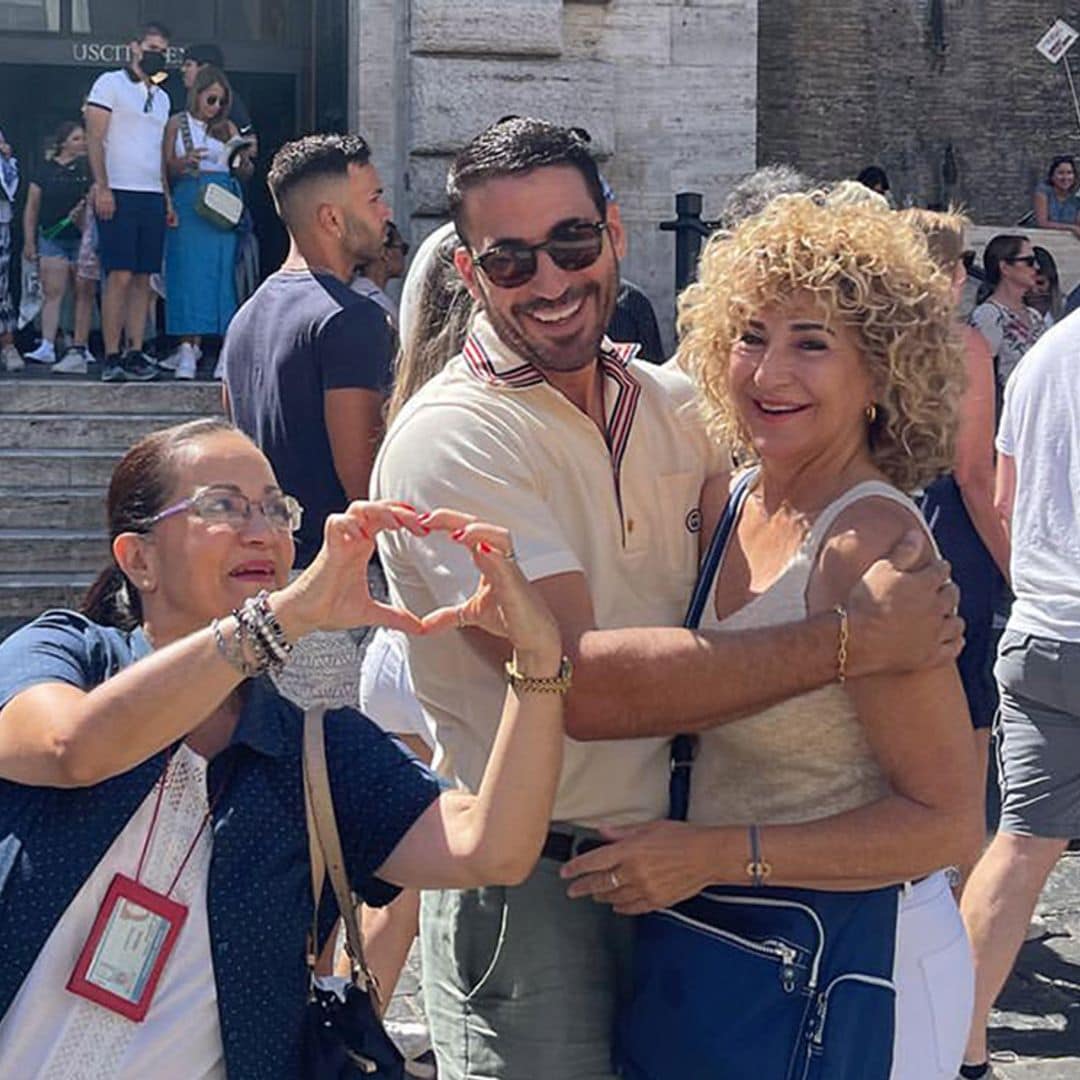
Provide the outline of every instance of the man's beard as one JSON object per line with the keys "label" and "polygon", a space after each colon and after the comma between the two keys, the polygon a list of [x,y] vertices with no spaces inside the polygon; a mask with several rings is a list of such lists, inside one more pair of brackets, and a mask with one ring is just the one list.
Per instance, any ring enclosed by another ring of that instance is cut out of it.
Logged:
{"label": "man's beard", "polygon": [[[498,337],[519,356],[541,370],[562,373],[578,371],[594,363],[614,311],[618,278],[617,272],[610,282],[593,282],[569,289],[555,301],[534,301],[512,307],[509,316],[488,301],[488,293],[481,289],[481,302]],[[523,330],[522,323],[532,311],[556,310],[578,300],[585,304],[593,303],[598,314],[595,326],[587,326],[563,346],[555,341],[536,341]]]}
{"label": "man's beard", "polygon": [[384,245],[383,237],[375,235],[367,225],[350,217],[346,217],[346,228],[342,243],[346,255],[354,266],[371,263],[382,256]]}

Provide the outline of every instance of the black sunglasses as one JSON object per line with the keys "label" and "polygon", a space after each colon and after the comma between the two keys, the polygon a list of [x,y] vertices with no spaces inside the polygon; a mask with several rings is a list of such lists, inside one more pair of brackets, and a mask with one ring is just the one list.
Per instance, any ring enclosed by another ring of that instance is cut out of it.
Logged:
{"label": "black sunglasses", "polygon": [[143,108],[143,113],[148,114],[152,111],[153,107],[154,88],[148,87],[146,91],[146,95]]}
{"label": "black sunglasses", "polygon": [[500,244],[479,255],[471,253],[473,261],[494,285],[501,288],[515,288],[523,285],[534,277],[538,268],[538,252],[545,251],[558,268],[568,271],[578,271],[586,269],[597,261],[603,249],[603,236],[608,224],[604,222],[574,222],[556,226],[546,240],[534,245],[511,243]]}
{"label": "black sunglasses", "polygon": [[1024,256],[1018,256],[1010,257],[1004,260],[1010,264],[1023,263],[1032,268],[1036,267],[1038,259],[1033,255],[1028,255]]}
{"label": "black sunglasses", "polygon": [[209,95],[206,100],[208,105],[212,107],[217,105],[223,102],[225,98],[214,95]]}

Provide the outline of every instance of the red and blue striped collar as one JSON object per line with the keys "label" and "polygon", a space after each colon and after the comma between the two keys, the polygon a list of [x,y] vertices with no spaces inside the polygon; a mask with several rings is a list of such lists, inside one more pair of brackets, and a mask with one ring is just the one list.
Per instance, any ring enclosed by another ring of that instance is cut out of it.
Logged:
{"label": "red and blue striped collar", "polygon": [[[605,433],[616,476],[626,449],[641,393],[641,384],[628,366],[641,350],[638,343],[615,343],[605,336],[600,345],[598,360],[602,374],[608,383],[604,397],[607,429]],[[493,386],[515,389],[526,389],[544,384],[547,380],[537,367],[508,350],[498,337],[485,315],[479,314],[461,352],[468,371],[475,377]]]}

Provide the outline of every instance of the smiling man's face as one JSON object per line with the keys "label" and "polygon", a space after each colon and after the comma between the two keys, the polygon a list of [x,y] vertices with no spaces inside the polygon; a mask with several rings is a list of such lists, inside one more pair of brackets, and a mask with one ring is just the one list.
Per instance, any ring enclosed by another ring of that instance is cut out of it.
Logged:
{"label": "smiling man's face", "polygon": [[[625,240],[618,214],[609,212],[598,259],[581,270],[560,269],[545,250],[536,254],[536,274],[518,287],[502,288],[492,282],[466,250],[460,248],[455,261],[473,296],[483,305],[501,341],[541,370],[567,372],[580,370],[596,360],[598,349],[614,309],[619,283],[619,260],[625,252]],[[541,167],[525,173],[489,179],[468,190],[463,199],[466,242],[474,257],[505,244],[538,244],[576,224],[595,224],[603,221],[581,174],[572,164]]]}

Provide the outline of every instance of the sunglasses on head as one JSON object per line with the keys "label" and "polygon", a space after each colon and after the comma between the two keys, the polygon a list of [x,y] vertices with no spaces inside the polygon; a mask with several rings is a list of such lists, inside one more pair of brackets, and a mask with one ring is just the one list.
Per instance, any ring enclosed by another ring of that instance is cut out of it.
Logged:
{"label": "sunglasses on head", "polygon": [[545,251],[558,268],[568,271],[580,271],[592,266],[599,258],[603,248],[603,236],[607,226],[606,222],[572,222],[556,226],[545,241],[534,245],[510,242],[499,244],[480,254],[471,253],[473,263],[479,267],[491,283],[500,288],[515,288],[523,285],[534,277],[538,268],[538,252]]}
{"label": "sunglasses on head", "polygon": [[1034,268],[1037,264],[1037,258],[1033,255],[1027,255],[1025,256],[1016,256],[1007,258],[1005,261],[1011,264],[1023,263],[1030,267]]}

